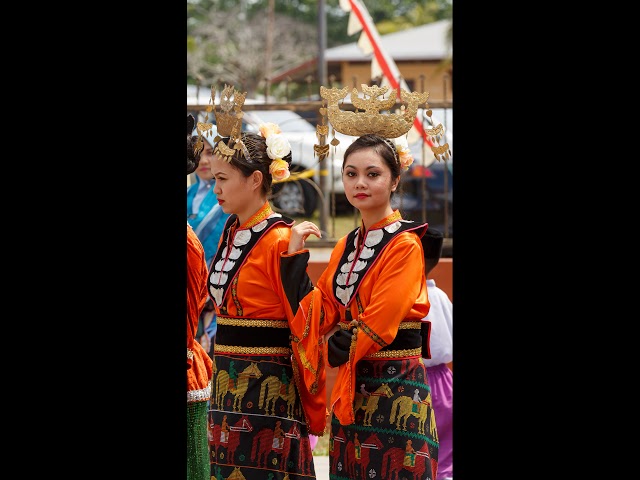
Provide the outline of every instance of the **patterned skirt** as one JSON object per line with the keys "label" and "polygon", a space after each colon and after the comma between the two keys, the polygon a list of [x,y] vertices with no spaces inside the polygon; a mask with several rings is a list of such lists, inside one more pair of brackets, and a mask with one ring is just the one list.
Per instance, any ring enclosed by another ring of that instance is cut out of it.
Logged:
{"label": "patterned skirt", "polygon": [[332,414],[330,440],[330,475],[332,480],[369,479],[399,480],[405,478],[415,480],[436,480],[438,449],[438,440],[429,384],[426,375],[426,370],[418,349],[414,356],[387,358],[381,356],[365,357],[356,364],[356,390],[354,403],[355,423],[350,425],[341,425],[336,417]]}
{"label": "patterned skirt", "polygon": [[273,349],[289,352],[280,354],[232,353],[216,345],[214,357],[214,371],[208,421],[208,435],[210,450],[211,480],[236,479],[257,480],[316,479],[308,430],[297,389],[294,382],[290,351],[286,348]]}

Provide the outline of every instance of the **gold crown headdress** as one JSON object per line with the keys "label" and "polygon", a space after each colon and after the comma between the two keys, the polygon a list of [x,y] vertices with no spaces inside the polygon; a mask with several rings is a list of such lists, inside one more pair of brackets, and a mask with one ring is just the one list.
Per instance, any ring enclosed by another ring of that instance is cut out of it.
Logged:
{"label": "gold crown headdress", "polygon": [[[352,104],[356,107],[356,111],[341,110],[338,103],[348,94],[348,86],[341,89],[321,86],[320,91],[321,96],[327,103],[319,109],[322,116],[322,123],[318,124],[316,133],[320,143],[314,146],[315,153],[321,158],[328,153],[329,147],[324,141],[328,134],[328,126],[325,121],[327,116],[335,131],[352,136],[361,136],[367,134],[376,134],[388,140],[388,144],[392,149],[399,164],[405,169],[413,162],[407,146],[401,141],[394,144],[391,140],[404,136],[413,126],[418,108],[423,104],[428,108],[427,100],[430,92],[408,92],[404,89],[400,89],[402,103],[399,113],[381,113],[380,110],[390,110],[396,106],[396,89],[390,92],[388,99],[377,99],[388,91],[389,87],[371,86],[360,84],[365,98],[358,97],[358,89],[353,88],[351,95]],[[434,129],[428,129],[424,131],[434,139],[439,138],[439,126]],[[337,146],[340,142],[334,135],[330,145]],[[448,145],[438,148],[448,150]],[[443,153],[434,149],[434,154]]]}
{"label": "gold crown headdress", "polygon": [[[225,85],[220,96],[220,109],[216,111],[215,106],[215,86],[211,87],[211,96],[206,112],[205,122],[198,122],[197,127],[199,138],[195,146],[196,154],[200,153],[204,147],[203,138],[208,139],[209,143],[214,145],[214,153],[218,153],[222,157],[229,163],[236,150],[243,150],[248,160],[250,158],[241,139],[241,135],[242,119],[243,115],[242,108],[246,98],[247,92],[242,93],[234,89],[234,85]],[[209,112],[213,112],[213,115],[216,120],[217,130],[218,134],[211,141],[209,137],[213,136],[213,125],[207,122]],[[230,137],[228,145],[218,141],[223,137]]]}
{"label": "gold crown headdress", "polygon": [[394,107],[396,103],[396,89],[391,91],[388,99],[377,99],[388,91],[388,87],[370,86],[362,83],[361,88],[366,98],[358,98],[358,90],[354,87],[351,96],[351,101],[358,110],[354,112],[340,110],[338,102],[347,95],[348,86],[341,89],[321,87],[321,96],[328,101],[328,117],[335,130],[346,135],[357,136],[368,134],[375,134],[385,138],[397,138],[407,133],[412,127],[419,106],[427,101],[429,93],[408,92],[401,88],[401,97],[406,106],[402,104],[400,113],[381,114],[379,110],[388,110]]}

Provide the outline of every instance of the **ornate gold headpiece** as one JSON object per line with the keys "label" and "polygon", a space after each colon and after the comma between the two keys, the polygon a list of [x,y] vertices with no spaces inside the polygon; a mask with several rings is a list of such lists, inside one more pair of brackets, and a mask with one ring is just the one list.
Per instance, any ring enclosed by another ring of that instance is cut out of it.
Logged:
{"label": "ornate gold headpiece", "polygon": [[[433,144],[431,147],[432,152],[436,160],[441,161],[445,161],[450,159],[451,153],[450,148],[448,143],[444,143],[443,145],[439,145],[440,141],[444,138],[444,127],[440,122],[436,127],[432,128],[425,128],[425,133],[430,139]],[[431,111],[427,111],[427,115],[431,118]]]}
{"label": "ornate gold headpiece", "polygon": [[[359,98],[357,89],[353,88],[351,95],[351,101],[356,108],[355,112],[339,109],[339,102],[348,94],[348,86],[341,89],[321,86],[320,91],[321,97],[326,100],[326,104],[319,109],[324,121],[317,126],[317,136],[320,144],[314,146],[315,153],[321,158],[328,153],[329,145],[324,144],[329,129],[325,122],[327,116],[335,131],[352,136],[361,136],[367,134],[375,134],[387,139],[394,139],[405,135],[412,127],[419,106],[427,101],[429,93],[408,92],[401,88],[401,97],[403,104],[399,113],[381,113],[380,110],[390,110],[396,106],[396,90],[391,91],[388,99],[377,99],[386,93],[389,87],[370,86],[360,84],[365,98]],[[339,141],[335,136],[330,143],[334,146],[338,145]],[[396,159],[400,163],[398,152],[393,148]]]}
{"label": "ornate gold headpiece", "polygon": [[[413,126],[417,111],[423,103],[431,116],[427,101],[429,93],[410,92],[400,89],[402,103],[399,113],[381,113],[381,110],[392,110],[396,104],[396,89],[390,92],[388,99],[378,99],[388,91],[389,87],[360,85],[365,98],[358,97],[358,89],[353,88],[351,95],[351,102],[357,108],[354,112],[340,109],[339,102],[347,96],[348,86],[341,89],[320,87],[320,95],[327,102],[319,109],[322,116],[322,123],[318,124],[316,134],[319,140],[319,144],[314,145],[315,153],[321,158],[329,153],[329,145],[324,143],[328,134],[327,116],[335,131],[352,136],[361,136],[367,134],[376,134],[388,140],[396,139],[395,144],[388,142],[401,166],[406,170],[413,161],[408,148],[400,138],[406,134]],[[443,128],[440,124],[432,129],[428,128],[424,131],[436,145],[431,147],[436,159],[449,158],[450,153],[448,144],[441,146],[437,145],[443,134]],[[334,135],[330,145],[337,146],[340,142]]]}
{"label": "ornate gold headpiece", "polygon": [[[214,152],[217,153],[229,163],[236,150],[246,150],[241,139],[242,118],[243,116],[242,107],[246,98],[247,92],[242,93],[234,89],[233,85],[225,85],[220,96],[220,108],[216,112],[215,105],[215,86],[211,87],[211,97],[209,100],[209,104],[206,110],[207,114],[204,122],[198,122],[197,127],[199,138],[195,146],[196,154],[202,151],[204,144],[202,143],[203,139],[207,139],[214,148]],[[213,115],[216,120],[217,130],[218,134],[213,139],[213,124],[207,122],[209,112],[213,112]],[[218,141],[223,137],[230,137],[228,145]]]}
{"label": "ornate gold headpiece", "polygon": [[427,101],[429,93],[408,92],[402,89],[401,94],[402,101],[407,105],[401,105],[401,113],[382,114],[379,110],[388,110],[394,107],[396,103],[396,89],[391,91],[388,99],[377,99],[388,91],[388,87],[370,86],[362,83],[361,88],[366,98],[358,98],[358,90],[354,88],[351,95],[351,101],[358,110],[365,110],[352,112],[340,110],[338,102],[347,95],[348,87],[344,87],[343,89],[320,87],[321,96],[328,101],[328,117],[335,130],[346,135],[357,136],[368,134],[375,134],[385,138],[397,138],[407,133],[412,127],[419,106]]}

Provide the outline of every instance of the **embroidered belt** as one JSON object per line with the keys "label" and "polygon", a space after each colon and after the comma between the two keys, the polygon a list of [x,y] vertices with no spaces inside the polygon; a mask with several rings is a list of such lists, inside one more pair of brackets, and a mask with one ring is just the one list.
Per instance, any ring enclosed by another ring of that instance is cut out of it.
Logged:
{"label": "embroidered belt", "polygon": [[[398,357],[421,356],[422,344],[421,326],[423,322],[417,321],[406,321],[400,323],[398,332],[392,343],[384,347],[378,352],[366,356],[363,358],[393,358]],[[350,324],[341,322],[340,327],[344,329],[348,328]]]}
{"label": "embroidered belt", "polygon": [[251,355],[290,355],[292,352],[290,348],[286,347],[249,347],[225,345],[216,343],[214,348],[215,353],[227,353]]}
{"label": "embroidered belt", "polygon": [[[410,329],[421,329],[421,326],[423,322],[417,321],[410,321],[408,322],[402,322],[399,326],[399,330]],[[337,325],[339,325],[341,329],[345,330],[349,328],[350,326],[351,325],[347,322],[342,321]]]}
{"label": "embroidered belt", "polygon": [[286,320],[243,317],[233,317],[218,315],[216,320],[218,325],[215,337],[215,352],[223,352],[249,354],[290,354],[290,329]]}
{"label": "embroidered belt", "polygon": [[279,320],[259,319],[251,318],[233,317],[229,317],[218,315],[216,320],[218,325],[225,325],[249,327],[260,327],[283,328],[289,328],[287,320]]}
{"label": "embroidered belt", "polygon": [[415,356],[421,356],[421,348],[413,348],[415,349],[393,350],[389,350],[383,349],[379,351],[363,357],[365,359],[388,358],[403,358]]}

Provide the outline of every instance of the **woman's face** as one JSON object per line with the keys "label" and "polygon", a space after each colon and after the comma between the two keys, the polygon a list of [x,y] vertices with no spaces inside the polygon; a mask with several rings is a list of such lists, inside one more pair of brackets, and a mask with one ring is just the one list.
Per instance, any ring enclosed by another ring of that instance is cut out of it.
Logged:
{"label": "woman's face", "polygon": [[199,165],[195,172],[201,181],[208,182],[213,179],[213,175],[211,171],[211,162],[213,158],[213,148],[207,141],[203,139],[204,147],[202,152],[201,152]]}
{"label": "woman's face", "polygon": [[210,165],[211,174],[215,181],[213,190],[217,197],[218,202],[224,212],[230,214],[234,213],[240,216],[249,203],[249,198],[255,194],[250,186],[250,178],[245,177],[241,172],[217,154],[213,154]]}
{"label": "woman's face", "polygon": [[392,179],[391,171],[381,156],[371,148],[363,148],[350,154],[344,164],[342,178],[347,199],[354,207],[361,211],[373,211],[385,209],[390,205],[390,193],[396,190],[399,179]]}

